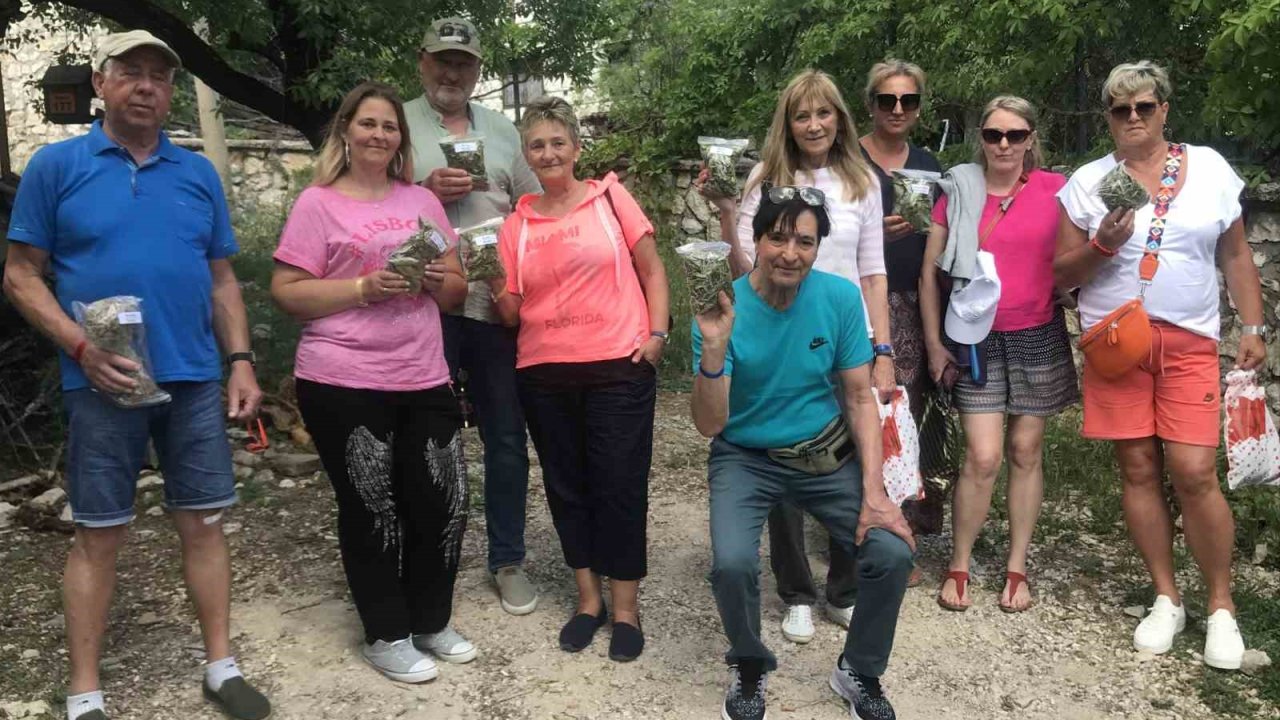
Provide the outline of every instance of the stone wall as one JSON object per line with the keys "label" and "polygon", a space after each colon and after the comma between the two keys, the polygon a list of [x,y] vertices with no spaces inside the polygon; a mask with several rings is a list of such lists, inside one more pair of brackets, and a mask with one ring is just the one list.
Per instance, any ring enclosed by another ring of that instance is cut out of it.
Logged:
{"label": "stone wall", "polygon": [[[227,140],[230,176],[229,200],[232,205],[243,208],[283,204],[299,187],[292,187],[298,179],[298,173],[311,169],[313,161],[312,148],[308,142],[299,141],[244,140]],[[174,138],[174,144],[200,152],[203,148],[203,141],[198,138]]]}

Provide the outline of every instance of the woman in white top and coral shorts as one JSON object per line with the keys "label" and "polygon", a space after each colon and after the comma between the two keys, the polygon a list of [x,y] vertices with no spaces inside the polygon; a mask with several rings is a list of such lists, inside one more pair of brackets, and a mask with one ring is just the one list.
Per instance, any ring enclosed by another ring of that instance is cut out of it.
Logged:
{"label": "woman in white top and coral shorts", "polygon": [[[1239,196],[1244,184],[1222,157],[1209,147],[1174,144],[1163,139],[1171,86],[1164,70],[1145,61],[1115,67],[1102,90],[1117,151],[1079,169],[1059,195],[1063,208],[1055,266],[1059,287],[1080,287],[1081,326],[1087,330],[1139,294],[1139,265],[1149,247],[1157,262],[1142,300],[1153,330],[1147,358],[1117,377],[1103,377],[1098,360],[1086,360],[1084,375],[1084,436],[1113,441],[1124,484],[1123,503],[1127,526],[1153,580],[1156,600],[1134,635],[1134,648],[1160,654],[1169,650],[1187,618],[1174,580],[1173,526],[1161,479],[1167,469],[1182,512],[1187,543],[1205,579],[1209,614],[1203,658],[1209,666],[1238,669],[1245,649],[1236,624],[1230,589],[1234,521],[1216,478],[1216,449],[1220,435],[1219,294],[1217,271],[1220,267],[1244,327],[1236,357],[1237,367],[1256,368],[1264,359],[1262,299],[1258,274],[1244,235]],[[1096,192],[1101,179],[1120,162],[1155,200],[1136,210],[1108,211]]]}

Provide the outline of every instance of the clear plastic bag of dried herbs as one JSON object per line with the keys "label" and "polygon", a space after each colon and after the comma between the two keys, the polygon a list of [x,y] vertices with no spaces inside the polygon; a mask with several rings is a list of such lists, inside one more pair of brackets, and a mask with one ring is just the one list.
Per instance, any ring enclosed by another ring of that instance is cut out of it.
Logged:
{"label": "clear plastic bag of dried herbs", "polygon": [[171,396],[157,385],[148,352],[142,308],[142,299],[134,296],[113,296],[86,304],[78,301],[72,304],[73,315],[84,331],[87,341],[101,349],[139,364],[139,369],[125,374],[136,381],[134,390],[121,393],[102,392],[116,405],[123,408],[141,408],[163,404],[171,401]]}
{"label": "clear plastic bag of dried herbs", "polygon": [[683,245],[676,249],[677,255],[681,258],[689,294],[691,311],[695,314],[702,314],[719,306],[718,293],[723,290],[732,302],[734,298],[733,277],[729,262],[730,247],[726,242],[696,242]]}
{"label": "clear plastic bag of dried herbs", "polygon": [[460,138],[449,138],[438,141],[449,168],[453,168],[466,170],[470,176],[475,189],[488,189],[488,183],[485,159],[483,138],[476,136],[469,136]]}
{"label": "clear plastic bag of dried herbs", "polygon": [[891,172],[894,191],[894,205],[891,214],[901,216],[919,232],[927,232],[931,222],[931,214],[941,174],[934,171],[907,169],[898,169]]}
{"label": "clear plastic bag of dried herbs", "polygon": [[421,292],[421,285],[426,265],[431,263],[448,251],[448,242],[440,229],[430,220],[419,217],[417,229],[388,256],[386,269],[402,276],[409,282],[411,295]]}
{"label": "clear plastic bag of dried herbs", "polygon": [[498,255],[498,233],[505,219],[497,217],[481,223],[458,230],[462,263],[468,281],[481,281],[501,277],[505,274]]}
{"label": "clear plastic bag of dried herbs", "polygon": [[727,139],[715,137],[702,136],[697,139],[702,157],[708,169],[708,178],[704,187],[712,196],[734,198],[740,194],[741,188],[737,173],[737,166],[749,146],[749,139]]}
{"label": "clear plastic bag of dried herbs", "polygon": [[1097,189],[1097,193],[1109,212],[1121,208],[1137,210],[1143,207],[1152,200],[1145,187],[1126,172],[1124,161],[1121,161],[1100,180]]}

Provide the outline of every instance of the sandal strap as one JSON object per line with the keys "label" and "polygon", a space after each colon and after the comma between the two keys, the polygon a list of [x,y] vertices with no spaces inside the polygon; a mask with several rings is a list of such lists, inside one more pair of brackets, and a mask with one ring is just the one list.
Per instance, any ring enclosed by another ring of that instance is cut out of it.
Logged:
{"label": "sandal strap", "polygon": [[1012,603],[1020,585],[1026,585],[1029,589],[1029,584],[1027,576],[1023,573],[1011,571],[1006,571],[1006,582],[1009,587],[1009,591],[1008,595],[1010,603],[1004,607],[1012,607]]}

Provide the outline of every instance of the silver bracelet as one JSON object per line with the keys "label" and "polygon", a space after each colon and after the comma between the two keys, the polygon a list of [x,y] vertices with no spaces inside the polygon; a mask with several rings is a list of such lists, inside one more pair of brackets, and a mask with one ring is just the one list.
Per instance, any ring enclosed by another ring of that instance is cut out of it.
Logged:
{"label": "silver bracelet", "polygon": [[1267,326],[1263,325],[1243,325],[1240,332],[1245,335],[1257,335],[1265,337],[1267,334]]}

